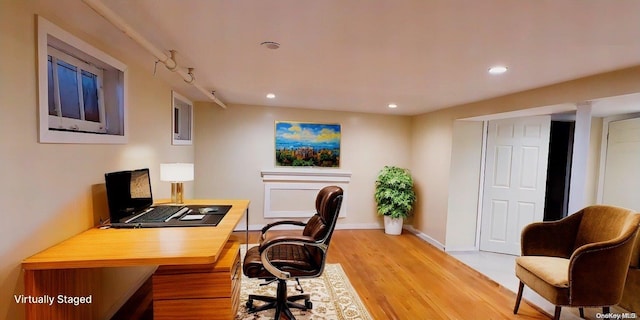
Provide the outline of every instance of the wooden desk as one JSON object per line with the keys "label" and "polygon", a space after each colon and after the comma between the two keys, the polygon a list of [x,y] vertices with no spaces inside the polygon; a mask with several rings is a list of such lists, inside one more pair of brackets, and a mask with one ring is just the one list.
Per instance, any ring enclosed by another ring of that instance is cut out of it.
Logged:
{"label": "wooden desk", "polygon": [[208,265],[213,269],[220,256],[227,256],[225,249],[231,233],[248,210],[249,200],[225,200],[203,199],[185,201],[186,204],[227,204],[233,206],[216,227],[181,227],[138,229],[90,229],[30,257],[24,260],[22,264],[25,274],[25,295],[35,297],[47,296],[53,298],[63,295],[71,297],[82,297],[93,296],[91,303],[75,305],[56,301],[52,304],[25,303],[27,319],[99,319],[96,306],[100,283],[98,268],[109,267],[168,265]]}

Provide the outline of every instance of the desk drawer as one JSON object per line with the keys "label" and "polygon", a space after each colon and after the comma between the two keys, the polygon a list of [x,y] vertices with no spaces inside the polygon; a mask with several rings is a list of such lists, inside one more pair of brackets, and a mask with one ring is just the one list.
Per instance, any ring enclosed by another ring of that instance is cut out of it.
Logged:
{"label": "desk drawer", "polygon": [[[184,266],[180,268],[172,266],[170,272],[165,268],[160,268],[153,276],[153,300],[178,299],[206,298],[231,297],[239,284],[240,274],[240,264],[239,247],[234,245],[224,251],[219,260],[223,265],[193,266]],[[209,270],[209,272],[203,272],[203,270]],[[178,270],[182,272],[175,272]]]}
{"label": "desk drawer", "polygon": [[202,298],[230,297],[232,294],[232,282],[228,273],[199,273],[195,274],[174,275],[160,276],[153,276],[153,300],[171,299]]}

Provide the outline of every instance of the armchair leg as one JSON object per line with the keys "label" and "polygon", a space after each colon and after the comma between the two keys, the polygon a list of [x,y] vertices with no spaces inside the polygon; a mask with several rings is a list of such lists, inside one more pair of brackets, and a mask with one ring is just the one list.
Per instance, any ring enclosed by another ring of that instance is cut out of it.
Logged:
{"label": "armchair leg", "polygon": [[559,306],[557,306],[555,307],[554,320],[559,320],[560,318],[561,311],[561,307]]}
{"label": "armchair leg", "polygon": [[603,310],[603,314],[607,314],[610,313],[610,307],[608,306],[606,306],[602,308]]}
{"label": "armchair leg", "polygon": [[523,293],[524,283],[520,281],[519,283],[519,287],[517,296],[515,304],[513,313],[516,314],[517,314]]}
{"label": "armchair leg", "polygon": [[579,312],[580,318],[584,319],[585,318],[584,315],[584,309],[583,307],[579,307]]}

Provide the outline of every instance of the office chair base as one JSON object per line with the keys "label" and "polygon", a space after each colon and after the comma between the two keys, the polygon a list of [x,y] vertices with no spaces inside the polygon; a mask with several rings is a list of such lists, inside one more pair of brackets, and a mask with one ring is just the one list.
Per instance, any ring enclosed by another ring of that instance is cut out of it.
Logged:
{"label": "office chair base", "polygon": [[[311,303],[309,294],[304,294],[292,296],[287,296],[287,288],[285,280],[278,280],[277,297],[257,295],[249,295],[246,305],[246,307],[249,313],[254,313],[270,309],[275,309],[274,319],[279,319],[282,314],[288,319],[295,320],[295,318],[290,309],[293,308],[304,310],[305,311],[313,308]],[[259,306],[254,306],[253,302],[254,300],[266,302]],[[300,300],[304,300],[304,304],[296,303]]]}

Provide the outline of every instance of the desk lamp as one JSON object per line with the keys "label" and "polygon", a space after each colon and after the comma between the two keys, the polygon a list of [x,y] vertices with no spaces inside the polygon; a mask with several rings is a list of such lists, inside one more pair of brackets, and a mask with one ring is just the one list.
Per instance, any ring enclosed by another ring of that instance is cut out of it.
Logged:
{"label": "desk lamp", "polygon": [[183,203],[183,190],[184,192],[183,182],[188,181],[194,181],[194,163],[167,163],[165,164],[160,164],[160,180],[162,181],[171,182],[171,202],[181,204]]}

